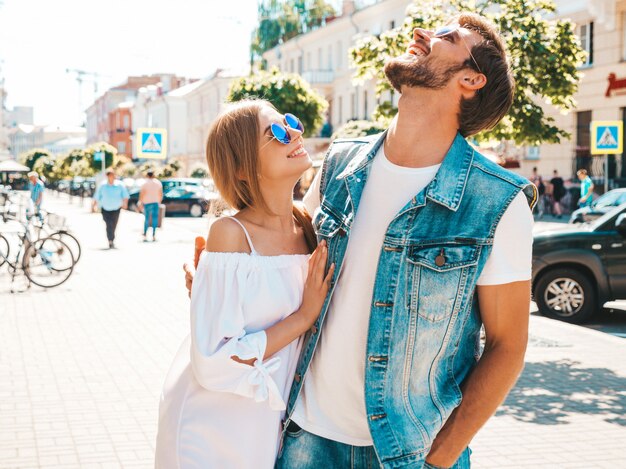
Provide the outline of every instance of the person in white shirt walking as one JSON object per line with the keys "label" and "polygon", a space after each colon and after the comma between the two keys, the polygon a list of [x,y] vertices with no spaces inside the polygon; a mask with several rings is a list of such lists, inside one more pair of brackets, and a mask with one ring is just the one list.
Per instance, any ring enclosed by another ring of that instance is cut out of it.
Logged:
{"label": "person in white shirt walking", "polygon": [[139,200],[139,207],[144,211],[144,219],[143,242],[147,241],[147,231],[150,226],[152,229],[152,241],[156,241],[156,231],[158,226],[159,208],[163,198],[163,192],[162,183],[154,177],[154,170],[150,169],[146,173],[147,178],[140,189]]}
{"label": "person in white shirt walking", "polygon": [[114,248],[115,234],[121,210],[127,208],[129,196],[128,190],[120,181],[116,180],[116,176],[115,171],[111,168],[107,168],[106,173],[107,181],[100,185],[94,195],[93,204],[93,210],[97,205],[100,209],[106,226],[106,232],[110,250]]}

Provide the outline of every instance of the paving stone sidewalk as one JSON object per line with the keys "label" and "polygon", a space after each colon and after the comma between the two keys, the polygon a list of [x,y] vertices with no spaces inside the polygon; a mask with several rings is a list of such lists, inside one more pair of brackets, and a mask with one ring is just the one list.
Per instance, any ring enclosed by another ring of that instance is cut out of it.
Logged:
{"label": "paving stone sidewalk", "polygon": [[[0,273],[0,468],[152,468],[159,395],[169,364],[188,329],[188,299],[184,290],[181,263],[191,257],[195,235],[205,235],[205,221],[196,221],[192,224],[168,218],[157,243],[141,243],[142,215],[122,212],[115,251],[106,249],[104,225],[99,215],[90,213],[87,205],[67,204],[67,197],[48,196],[47,203],[53,210],[65,214],[83,244],[83,256],[70,280],[58,288],[46,290],[35,287],[24,293],[10,294],[7,272]],[[626,341],[605,334],[532,316],[530,345],[524,374],[506,402],[472,443],[474,468],[533,467],[557,468],[626,467]]]}

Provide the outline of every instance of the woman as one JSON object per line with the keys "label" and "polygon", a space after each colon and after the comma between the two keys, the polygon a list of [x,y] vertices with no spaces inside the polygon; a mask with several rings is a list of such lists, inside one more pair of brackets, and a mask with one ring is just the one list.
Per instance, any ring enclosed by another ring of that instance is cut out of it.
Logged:
{"label": "woman", "polygon": [[277,454],[281,421],[300,349],[300,336],[310,328],[320,313],[334,269],[324,273],[328,250],[323,243],[316,248],[313,228],[304,212],[293,205],[292,193],[297,180],[312,164],[302,142],[302,124],[291,114],[281,115],[267,101],[245,101],[233,105],[217,118],[210,129],[207,144],[207,162],[217,188],[226,202],[238,210],[235,216],[218,219],[210,228],[205,250],[197,267],[191,297],[191,339],[182,345],[167,378],[161,402],[155,464],[159,468],[272,468]]}

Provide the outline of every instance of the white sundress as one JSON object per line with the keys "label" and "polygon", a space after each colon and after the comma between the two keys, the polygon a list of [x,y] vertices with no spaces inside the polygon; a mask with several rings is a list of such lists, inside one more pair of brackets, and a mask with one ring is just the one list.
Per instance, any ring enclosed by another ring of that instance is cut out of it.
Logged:
{"label": "white sundress", "polygon": [[[301,339],[296,340],[263,362],[267,339],[264,330],[288,316],[300,307],[308,266],[308,255],[261,256],[255,250],[243,225],[233,218],[243,227],[252,254],[203,252],[193,282],[191,302],[191,334],[180,348],[168,373],[160,403],[155,465],[159,469],[222,469],[273,468],[278,448],[280,426],[300,351]],[[257,358],[256,365],[250,366],[232,360],[234,355],[242,359]]]}

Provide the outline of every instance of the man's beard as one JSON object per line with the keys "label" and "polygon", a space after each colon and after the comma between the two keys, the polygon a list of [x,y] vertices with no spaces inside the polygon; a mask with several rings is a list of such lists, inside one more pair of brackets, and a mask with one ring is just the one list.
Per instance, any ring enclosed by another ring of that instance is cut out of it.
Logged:
{"label": "man's beard", "polygon": [[442,70],[436,70],[431,62],[430,57],[425,57],[410,61],[395,58],[386,63],[384,67],[384,73],[391,84],[396,91],[401,92],[402,86],[426,88],[427,89],[436,90],[444,88],[455,74],[467,66],[463,64],[452,65]]}

